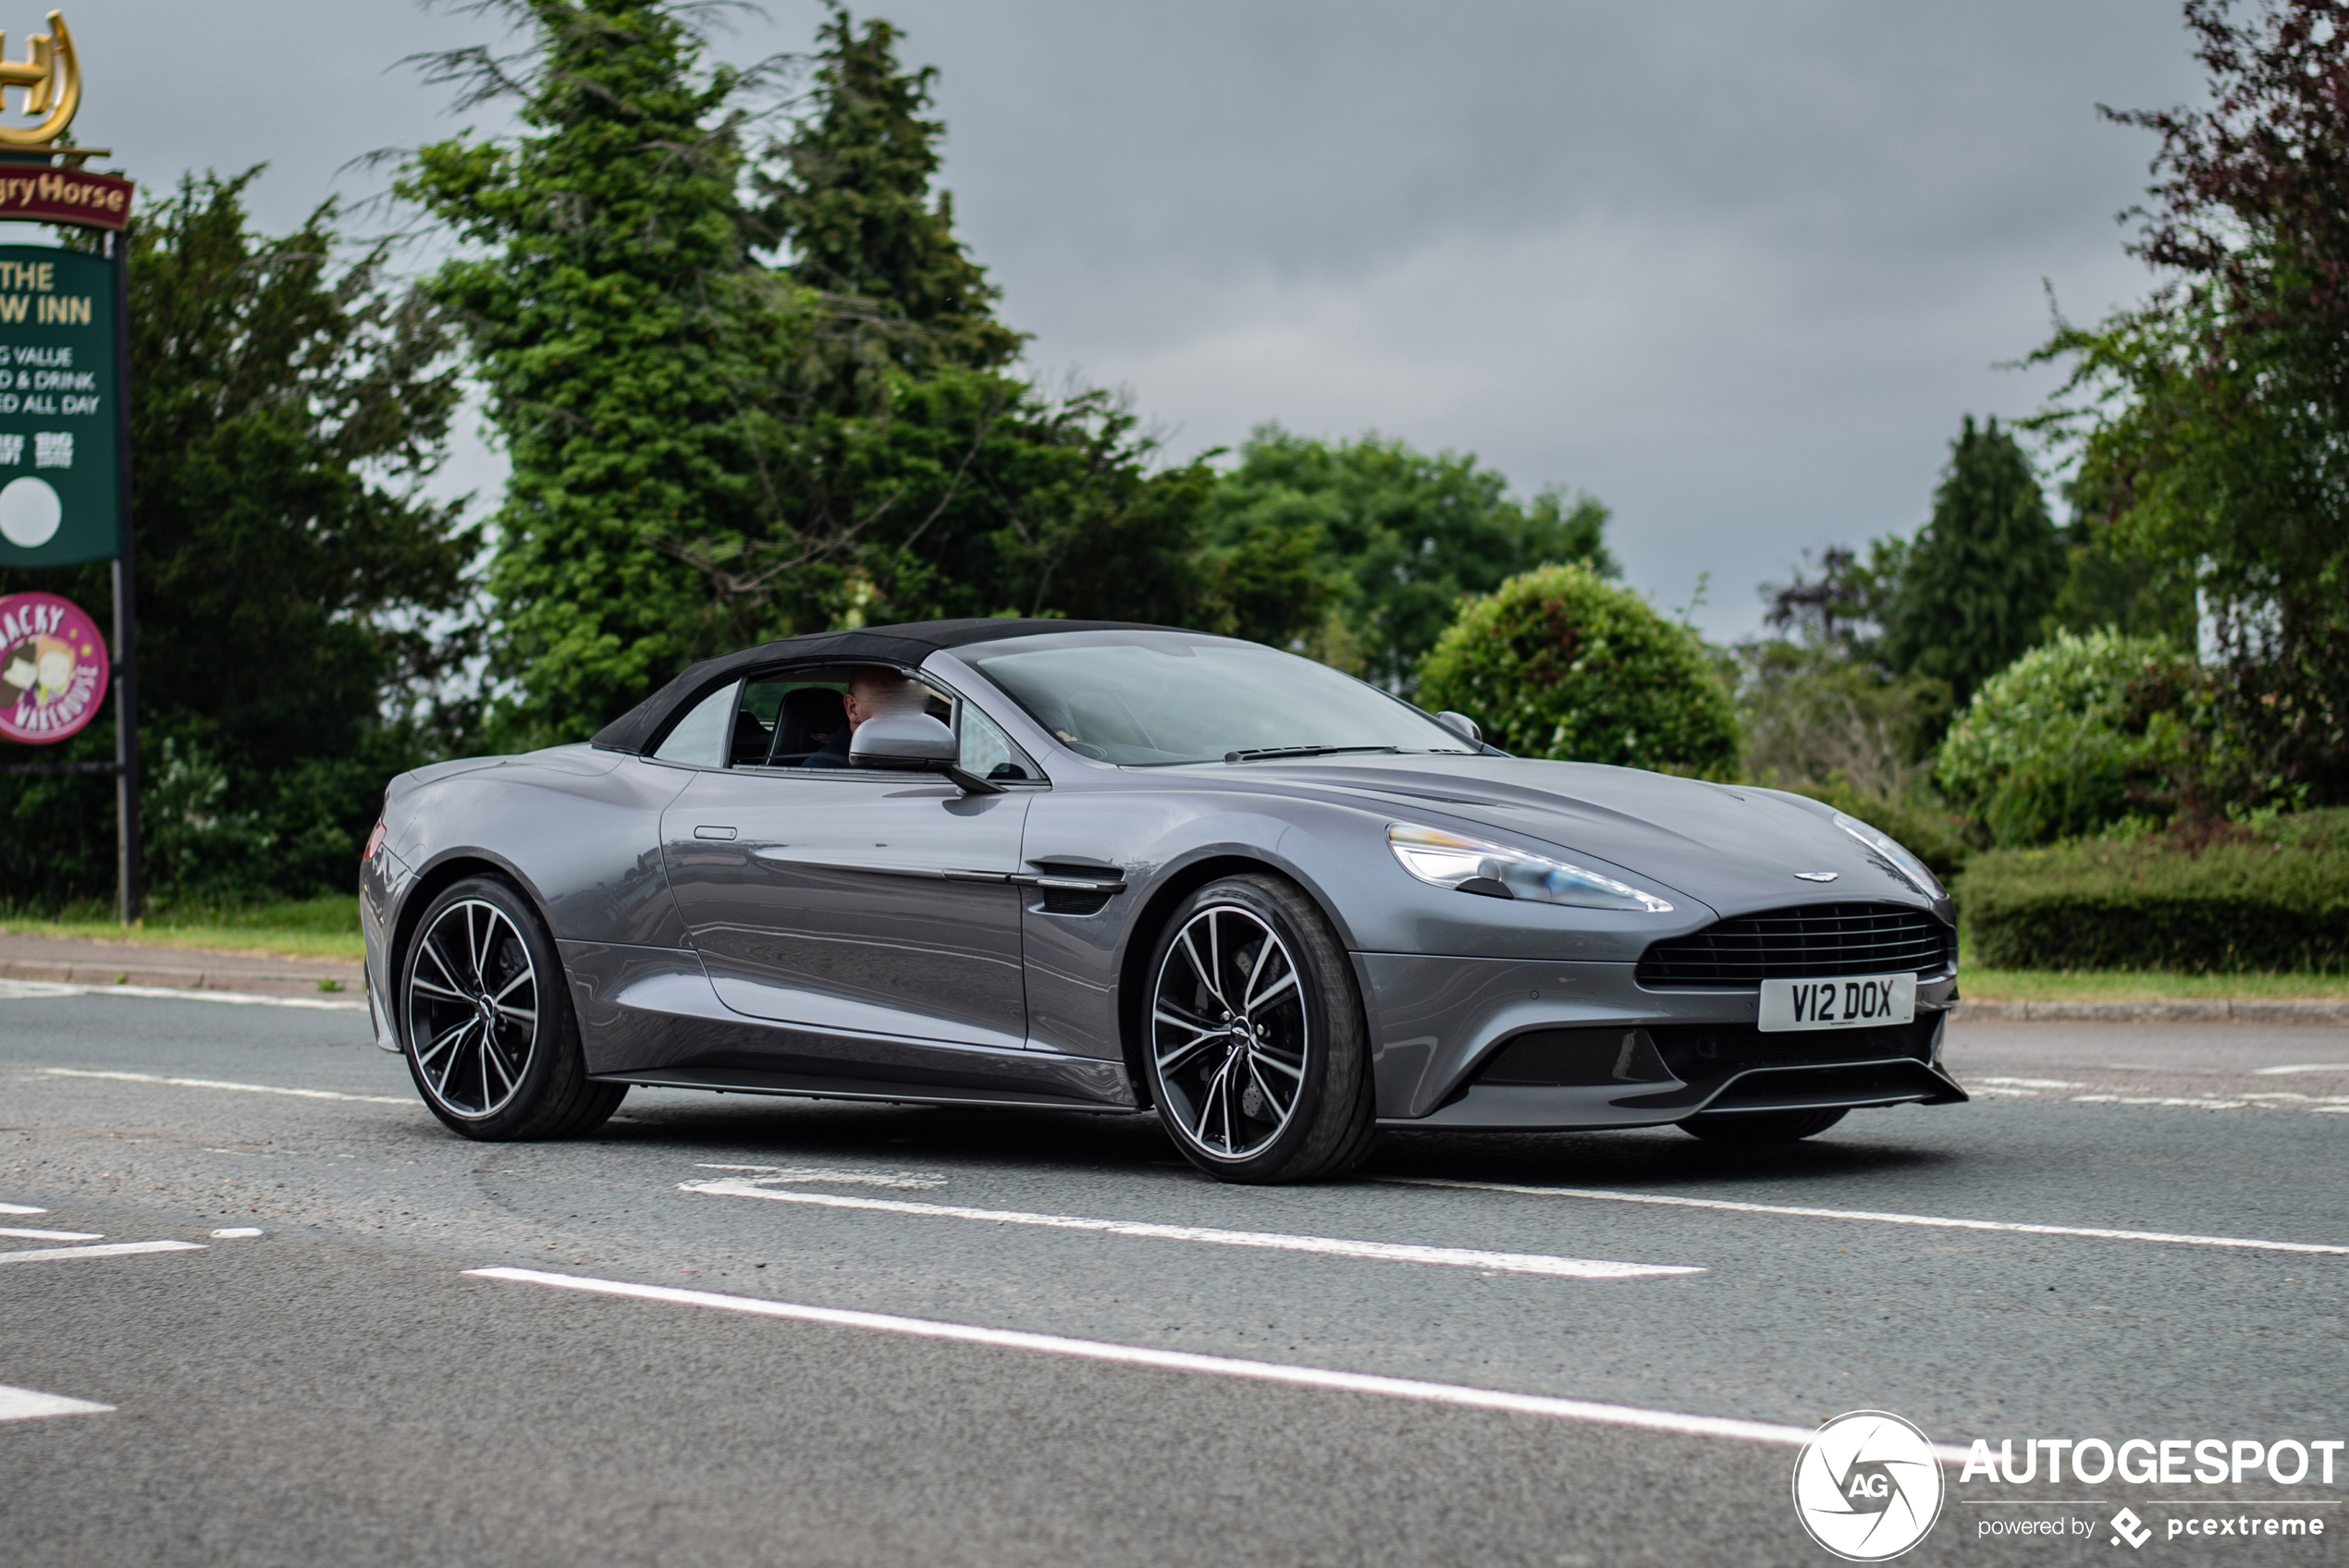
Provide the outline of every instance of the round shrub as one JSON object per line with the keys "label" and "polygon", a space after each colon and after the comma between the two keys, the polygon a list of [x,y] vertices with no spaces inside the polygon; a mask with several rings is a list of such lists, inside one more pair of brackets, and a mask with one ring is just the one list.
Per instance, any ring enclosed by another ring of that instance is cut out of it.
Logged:
{"label": "round shrub", "polygon": [[1492,595],[1469,601],[1421,664],[1419,703],[1429,710],[1456,709],[1478,720],[1492,743],[1514,754],[1695,773],[1724,773],[1734,766],[1740,746],[1732,701],[1695,633],[1661,617],[1640,596],[1577,564],[1543,568],[1508,580]]}
{"label": "round shrub", "polygon": [[1986,681],[1949,731],[1936,758],[1935,780],[1948,799],[1982,820],[1995,844],[2023,848],[2099,832],[2138,819],[2167,820],[2205,751],[2210,708],[2208,682],[2192,657],[2163,640],[2106,631],[2081,636],[2062,632]]}

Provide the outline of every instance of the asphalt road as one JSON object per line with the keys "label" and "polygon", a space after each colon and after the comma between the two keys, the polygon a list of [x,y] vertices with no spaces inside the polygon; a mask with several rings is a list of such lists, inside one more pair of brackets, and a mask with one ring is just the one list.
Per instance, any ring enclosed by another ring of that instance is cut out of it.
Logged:
{"label": "asphalt road", "polygon": [[[1149,1119],[888,1108],[635,1091],[603,1134],[563,1145],[475,1145],[443,1132],[354,1011],[42,991],[0,981],[0,1385],[112,1408],[30,1418],[31,1394],[0,1390],[0,1562],[31,1564],[1826,1563],[1796,1520],[1786,1433],[1862,1407],[1896,1412],[1949,1448],[2009,1439],[2349,1439],[2343,1279],[2349,1279],[2349,1030],[1988,1025],[1959,1030],[1949,1055],[1974,1104],[1860,1113],[1810,1144],[1757,1152],[1701,1144],[1674,1131],[1492,1138],[1391,1133],[1361,1179],[1314,1188],[1229,1188],[1193,1175]],[[1904,1562],[2349,1561],[2349,1450],[2333,1480],[2026,1485],[1947,1475],[1940,1523]],[[2323,1519],[2323,1537],[2202,1537],[2200,1525]],[[2154,1533],[2132,1549],[2106,1523],[2124,1505]],[[2010,1534],[2021,1520],[2062,1520],[2067,1537]],[[1421,1384],[1324,1386],[1333,1371]],[[1478,1390],[1540,1397],[1500,1410]]]}

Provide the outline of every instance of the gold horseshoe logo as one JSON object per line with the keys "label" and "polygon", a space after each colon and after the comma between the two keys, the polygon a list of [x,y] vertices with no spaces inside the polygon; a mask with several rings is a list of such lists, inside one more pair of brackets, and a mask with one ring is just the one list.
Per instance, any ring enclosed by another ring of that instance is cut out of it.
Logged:
{"label": "gold horseshoe logo", "polygon": [[0,126],[0,147],[46,147],[65,130],[78,111],[81,80],[74,43],[61,12],[52,10],[46,18],[54,33],[30,36],[26,61],[14,63],[5,58],[6,32],[0,31],[0,112],[4,112],[6,91],[14,87],[25,89],[24,114],[44,116],[37,124],[24,127]]}

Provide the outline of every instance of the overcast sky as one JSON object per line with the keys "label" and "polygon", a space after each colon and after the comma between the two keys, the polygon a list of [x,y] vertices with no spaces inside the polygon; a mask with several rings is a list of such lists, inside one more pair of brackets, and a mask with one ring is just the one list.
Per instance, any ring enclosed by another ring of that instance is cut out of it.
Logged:
{"label": "overcast sky", "polygon": [[[1032,335],[1030,367],[1128,387],[1179,456],[1239,442],[1263,420],[1334,437],[1372,431],[1479,455],[1527,493],[1556,483],[1591,491],[1615,510],[1610,537],[1632,583],[1676,610],[1711,572],[1700,625],[1724,638],[1758,626],[1757,587],[1822,545],[1917,526],[1961,414],[2027,414],[2050,377],[2002,368],[2046,336],[2048,284],[2070,316],[2090,319],[2148,286],[2112,219],[2146,185],[2150,138],[2098,120],[2094,104],[2163,105],[2199,95],[2176,5],[2164,0],[1686,0],[1675,6],[1560,0],[891,0],[910,64],[935,64],[959,229],[1004,291],[1004,319]],[[259,222],[282,229],[326,195],[367,196],[382,177],[343,167],[360,153],[448,134],[447,97],[398,63],[412,52],[498,39],[486,19],[387,0],[20,0],[10,54],[53,3],[64,7],[88,76],[77,133],[154,186],[191,169],[272,165],[254,199]],[[717,53],[739,62],[807,47],[822,9],[811,0],[776,0],[717,35]],[[475,441],[454,462],[454,482],[494,492],[498,459]]]}

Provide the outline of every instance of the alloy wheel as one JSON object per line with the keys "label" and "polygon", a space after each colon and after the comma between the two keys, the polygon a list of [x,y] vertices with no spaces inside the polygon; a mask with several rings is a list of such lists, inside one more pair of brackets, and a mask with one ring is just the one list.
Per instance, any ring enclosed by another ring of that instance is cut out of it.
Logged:
{"label": "alloy wheel", "polygon": [[504,1108],[518,1092],[530,1067],[538,1035],[538,978],[526,944],[510,916],[486,900],[465,898],[442,910],[420,937],[409,970],[406,1004],[409,1039],[419,1079],[441,1108],[463,1119],[487,1118]]}
{"label": "alloy wheel", "polygon": [[1212,1159],[1239,1161],[1262,1152],[1288,1128],[1302,1096],[1312,1044],[1298,966],[1288,947],[1269,925],[1247,909],[1222,903],[1197,912],[1182,927],[1165,952],[1153,990],[1150,1038],[1163,1115],[1177,1124],[1180,1134]]}

